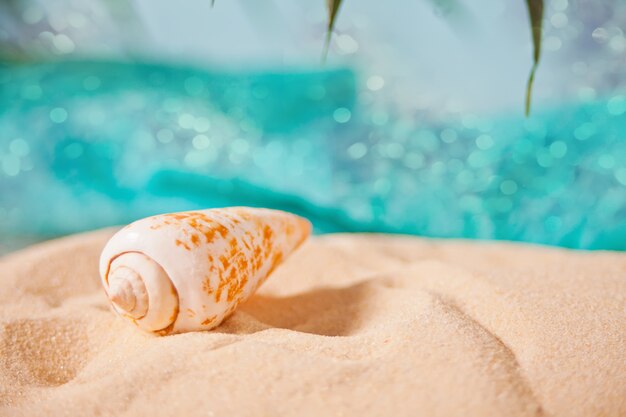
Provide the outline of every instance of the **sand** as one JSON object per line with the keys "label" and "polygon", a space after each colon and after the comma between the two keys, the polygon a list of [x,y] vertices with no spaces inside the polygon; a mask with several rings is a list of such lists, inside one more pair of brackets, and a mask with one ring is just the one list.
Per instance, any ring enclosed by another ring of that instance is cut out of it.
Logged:
{"label": "sand", "polygon": [[415,416],[626,416],[626,253],[578,252],[516,244],[426,240],[415,238],[366,235],[330,235],[311,239],[273,274],[261,291],[214,331],[161,337],[147,335],[111,312],[97,276],[97,258],[111,230],[69,237],[29,248],[0,259],[0,416]]}

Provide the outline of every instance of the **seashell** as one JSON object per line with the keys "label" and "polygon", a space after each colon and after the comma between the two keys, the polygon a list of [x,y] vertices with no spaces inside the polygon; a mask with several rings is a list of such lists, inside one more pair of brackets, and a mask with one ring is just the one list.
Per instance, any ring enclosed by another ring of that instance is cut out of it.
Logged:
{"label": "seashell", "polygon": [[100,260],[100,273],[103,285],[114,310],[119,314],[131,320],[141,329],[161,335],[167,334],[210,329],[220,324],[241,303],[252,295],[278,265],[308,237],[311,227],[308,221],[295,215],[277,210],[241,207],[233,207],[159,215],[139,220],[123,228],[112,237],[103,249]]}

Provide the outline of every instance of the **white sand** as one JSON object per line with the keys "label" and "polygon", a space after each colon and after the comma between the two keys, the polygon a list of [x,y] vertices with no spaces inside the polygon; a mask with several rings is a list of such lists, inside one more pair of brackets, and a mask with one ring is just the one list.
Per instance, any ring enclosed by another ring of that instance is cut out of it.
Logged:
{"label": "white sand", "polygon": [[564,416],[626,416],[626,254],[576,252],[519,245],[429,241],[424,239],[358,235],[337,235],[312,239],[275,272],[258,294],[215,331],[162,337],[146,335],[110,311],[96,271],[98,255],[111,230],[56,240],[0,259],[0,416],[284,416],[512,416],[535,415]]}

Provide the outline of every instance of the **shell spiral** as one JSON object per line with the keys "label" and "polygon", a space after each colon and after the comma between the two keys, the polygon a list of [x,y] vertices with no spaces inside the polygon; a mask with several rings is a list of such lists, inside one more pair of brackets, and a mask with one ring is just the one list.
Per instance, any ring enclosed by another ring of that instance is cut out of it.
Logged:
{"label": "shell spiral", "polygon": [[279,264],[309,236],[311,226],[307,220],[292,214],[276,210],[240,207],[165,214],[146,218],[130,224],[115,234],[104,247],[100,260],[100,273],[103,285],[114,310],[119,314],[131,320],[141,329],[158,334],[166,334],[210,329],[220,324],[242,302],[249,298]]}

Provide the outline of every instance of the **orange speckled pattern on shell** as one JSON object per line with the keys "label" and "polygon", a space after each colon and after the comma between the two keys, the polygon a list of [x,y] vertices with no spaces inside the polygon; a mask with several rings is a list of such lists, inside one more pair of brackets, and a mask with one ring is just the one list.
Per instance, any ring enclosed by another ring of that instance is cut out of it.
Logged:
{"label": "orange speckled pattern on shell", "polygon": [[235,207],[158,215],[140,220],[122,229],[119,233],[134,237],[130,246],[127,239],[118,239],[126,245],[116,245],[116,236],[111,240],[113,248],[110,252],[112,256],[127,251],[143,252],[164,268],[177,290],[180,304],[176,324],[169,330],[176,332],[211,328],[215,326],[236,309],[238,305],[252,295],[284,258],[301,244],[309,234],[311,227],[308,221],[292,214],[275,210],[240,207]]}
{"label": "orange speckled pattern on shell", "polygon": [[[174,241],[176,245],[191,251],[205,244],[210,244],[217,240],[224,240],[227,244],[226,249],[214,254],[207,254],[207,260],[210,264],[209,273],[216,273],[220,278],[216,289],[211,286],[211,276],[205,277],[203,289],[209,294],[213,294],[217,303],[226,291],[228,301],[237,304],[241,301],[243,290],[249,278],[255,275],[269,261],[268,275],[281,262],[283,255],[283,249],[274,235],[275,225],[265,223],[262,218],[251,215],[248,208],[231,208],[168,214],[154,217],[155,223],[151,228],[158,229],[166,225],[177,227],[182,231],[183,237]],[[310,225],[305,221],[294,224],[291,218],[278,220],[279,225],[278,229],[282,229],[287,236],[297,233],[303,238],[297,240],[297,246],[309,235]],[[246,228],[243,234],[235,232],[238,227]],[[219,260],[218,264],[214,264],[215,255]],[[264,279],[254,283],[258,287]]]}

